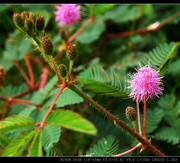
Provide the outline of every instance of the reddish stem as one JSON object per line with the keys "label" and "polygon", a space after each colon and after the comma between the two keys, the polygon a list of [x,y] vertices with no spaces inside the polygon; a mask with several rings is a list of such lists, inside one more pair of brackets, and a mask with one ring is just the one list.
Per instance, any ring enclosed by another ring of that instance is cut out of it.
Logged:
{"label": "reddish stem", "polygon": [[34,77],[31,65],[29,61],[29,58],[27,54],[24,59],[27,67],[28,69],[30,79],[31,85],[31,87],[34,87]]}
{"label": "reddish stem", "polygon": [[8,115],[10,103],[11,102],[7,101],[6,100],[5,111],[4,117],[7,117]]}
{"label": "reddish stem", "polygon": [[19,62],[17,61],[15,61],[14,64],[18,69],[24,78],[27,84],[31,87],[31,82],[28,77],[26,73],[24,71],[19,64]]}
{"label": "reddish stem", "polygon": [[67,31],[66,44],[66,48],[68,44],[69,35],[70,37],[69,25],[65,26],[67,27]]}
{"label": "reddish stem", "polygon": [[144,97],[144,137],[146,140],[146,94]]}
{"label": "reddish stem", "polygon": [[141,146],[142,146],[142,144],[138,144],[140,145],[137,145],[131,149],[125,152],[115,155],[113,156],[115,157],[119,157],[127,154],[137,149]]}
{"label": "reddish stem", "polygon": [[11,98],[16,98],[24,96],[32,92],[38,88],[40,86],[36,85],[35,87],[31,88],[30,89],[26,91],[16,95]]}
{"label": "reddish stem", "polygon": [[71,42],[83,31],[94,19],[93,17],[90,17],[86,23],[81,26],[81,28],[80,28],[68,39],[67,44],[69,44]]}
{"label": "reddish stem", "polygon": [[41,123],[39,125],[41,126],[38,128],[42,130],[44,125],[45,125],[45,122],[54,105],[59,96],[62,92],[65,87],[67,87],[67,83],[63,84],[61,88],[54,99],[49,108]]}
{"label": "reddish stem", "polygon": [[40,84],[39,89],[40,90],[44,88],[49,74],[49,68],[45,67],[44,69],[43,67],[43,74],[41,76],[41,80]]}
{"label": "reddish stem", "polygon": [[136,99],[137,110],[138,120],[138,122],[139,134],[142,135],[141,125],[140,116],[139,103]]}

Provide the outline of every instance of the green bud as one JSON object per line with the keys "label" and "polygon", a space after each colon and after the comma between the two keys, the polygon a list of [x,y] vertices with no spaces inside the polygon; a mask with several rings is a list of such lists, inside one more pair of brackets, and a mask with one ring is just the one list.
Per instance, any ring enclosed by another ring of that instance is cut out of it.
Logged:
{"label": "green bud", "polygon": [[44,16],[40,15],[38,15],[36,22],[36,28],[40,31],[42,31],[44,29],[45,21]]}
{"label": "green bud", "polygon": [[13,16],[13,20],[14,24],[15,24],[19,27],[23,27],[24,25],[24,21],[22,17],[19,13],[14,13]]}
{"label": "green bud", "polygon": [[64,77],[62,78],[66,77],[67,73],[67,69],[65,65],[64,64],[60,64],[59,67],[60,77]]}
{"label": "green bud", "polygon": [[66,52],[69,59],[73,61],[76,60],[78,54],[77,53],[77,48],[75,44],[70,43],[67,48],[67,51]]}
{"label": "green bud", "polygon": [[41,41],[41,47],[44,54],[48,55],[52,55],[54,51],[54,47],[52,41],[46,36],[44,36]]}
{"label": "green bud", "polygon": [[33,30],[34,26],[34,25],[33,21],[29,18],[26,18],[25,21],[25,27],[29,30]]}
{"label": "green bud", "polygon": [[127,119],[131,121],[135,121],[137,116],[136,113],[135,109],[132,107],[127,107],[126,110],[126,115]]}

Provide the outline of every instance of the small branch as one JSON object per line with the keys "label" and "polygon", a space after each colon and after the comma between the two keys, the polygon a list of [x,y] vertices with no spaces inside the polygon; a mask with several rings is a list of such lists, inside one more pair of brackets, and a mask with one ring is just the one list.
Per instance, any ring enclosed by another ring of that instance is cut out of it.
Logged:
{"label": "small branch", "polygon": [[43,74],[41,75],[41,79],[39,89],[40,90],[44,88],[49,74],[49,68],[45,67],[44,69],[43,67]]}
{"label": "small branch", "polygon": [[34,85],[34,77],[31,65],[29,61],[29,58],[27,54],[24,59],[29,73],[30,81],[33,88]]}
{"label": "small branch", "polygon": [[146,140],[146,94],[144,97],[144,137]]}
{"label": "small branch", "polygon": [[18,61],[15,61],[14,64],[18,69],[22,75],[28,85],[31,87],[31,81],[29,79],[27,75],[21,67],[22,66],[20,66]]}
{"label": "small branch", "polygon": [[44,125],[45,125],[45,122],[54,105],[59,96],[62,92],[65,87],[67,87],[67,83],[63,84],[61,88],[54,99],[49,108],[41,123],[39,125],[41,126],[38,128],[42,130]]}
{"label": "small branch", "polygon": [[5,110],[4,118],[8,116],[9,109],[10,103],[9,101],[6,101]]}
{"label": "small branch", "polygon": [[37,85],[35,86],[34,87],[29,89],[29,90],[26,91],[16,95],[11,98],[18,98],[26,95],[32,92],[38,88],[40,86]]}
{"label": "small branch", "polygon": [[137,149],[143,145],[141,144],[139,144],[137,145],[131,149],[125,152],[115,155],[113,156],[115,157],[119,157],[127,154]]}
{"label": "small branch", "polygon": [[67,31],[66,44],[66,48],[68,45],[68,40],[70,35],[69,26],[70,25],[65,26],[67,27]]}
{"label": "small branch", "polygon": [[68,88],[75,92],[76,93],[80,96],[95,108],[110,119],[111,121],[120,126],[129,133],[133,136],[140,142],[150,150],[154,153],[159,156],[166,156],[162,153],[157,149],[153,146],[145,139],[137,133],[134,131],[129,127],[109,112],[96,102],[88,96],[85,94],[74,85],[70,83],[69,82]]}
{"label": "small branch", "polygon": [[141,125],[140,116],[139,102],[136,100],[137,109],[138,121],[139,134],[142,135]]}
{"label": "small branch", "polygon": [[80,28],[68,39],[67,44],[71,43],[85,28],[92,22],[93,22],[94,18],[92,17],[90,17],[86,23],[81,26],[81,28]]}
{"label": "small branch", "polygon": [[158,21],[152,24],[151,24],[145,28],[137,30],[136,30],[132,33],[131,31],[121,32],[123,33],[112,34],[108,34],[106,37],[111,39],[124,37],[128,37],[132,35],[133,33],[133,35],[146,33],[148,32],[152,32],[156,31],[161,28],[161,27],[165,25],[176,18],[176,17],[180,16],[180,12],[178,12],[172,16],[168,18],[162,22],[161,23]]}

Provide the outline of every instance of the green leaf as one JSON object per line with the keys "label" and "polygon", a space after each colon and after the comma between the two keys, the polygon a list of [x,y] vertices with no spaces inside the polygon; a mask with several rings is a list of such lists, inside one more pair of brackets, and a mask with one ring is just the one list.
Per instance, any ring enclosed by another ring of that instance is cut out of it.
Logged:
{"label": "green leaf", "polygon": [[106,12],[115,6],[117,4],[95,4],[95,6],[93,8],[93,15],[97,16],[101,14]]}
{"label": "green leaf", "polygon": [[83,44],[88,44],[93,42],[97,40],[97,38],[98,40],[100,36],[105,30],[105,24],[104,26],[103,22],[99,21],[96,21],[90,24],[77,36],[76,40]]}
{"label": "green leaf", "polygon": [[10,139],[6,136],[2,134],[0,134],[0,147],[5,148],[11,141],[11,139]]}
{"label": "green leaf", "polygon": [[173,144],[174,145],[179,143],[180,137],[180,130],[174,129],[176,128],[164,127],[164,126],[160,128],[159,129],[158,131],[154,133],[153,137],[159,140],[163,140]]}
{"label": "green leaf", "polygon": [[147,120],[146,127],[147,125],[146,133],[148,134],[152,132],[157,128],[159,123],[162,119],[164,115],[163,111],[162,110],[158,108],[154,108],[153,110],[147,110],[147,116],[148,114],[147,118],[146,122]]}
{"label": "green leaf", "polygon": [[61,132],[61,127],[57,126],[44,126],[42,136],[42,144],[43,148],[47,151],[47,150],[52,148],[53,144],[53,143],[57,143],[59,140]]}
{"label": "green leaf", "polygon": [[11,116],[13,117],[9,117],[5,119],[2,121],[0,121],[0,133],[6,132],[12,130],[20,128],[28,127],[32,127],[35,126],[35,123],[33,119],[28,117],[18,116]]}
{"label": "green leaf", "polygon": [[163,69],[168,62],[168,61],[176,56],[178,49],[180,46],[180,42],[174,43],[176,42],[172,42],[168,44],[166,43],[162,44],[155,48],[150,52],[148,53],[150,54],[145,55],[141,62],[141,64],[142,66],[147,65],[149,65],[149,63],[151,67],[156,69],[160,71],[161,70]]}
{"label": "green leaf", "polygon": [[14,33],[10,35],[10,37],[6,43],[5,52],[4,50],[3,56],[0,63],[5,69],[5,71],[8,71],[13,65],[14,61],[18,60],[22,60],[30,48],[31,42],[29,39],[25,39],[24,35],[19,33],[20,32],[14,32]]}
{"label": "green leaf", "polygon": [[22,133],[9,144],[5,149],[2,155],[5,156],[20,156],[23,151],[32,138],[36,131],[37,130],[31,129],[33,130],[29,130]]}
{"label": "green leaf", "polygon": [[29,116],[35,109],[36,111],[36,106],[28,106],[30,107],[26,107],[17,115],[22,116]]}
{"label": "green leaf", "polygon": [[118,141],[115,141],[115,138],[113,136],[109,136],[105,139],[106,138],[102,138],[102,139],[98,141],[97,145],[96,145],[92,148],[91,148],[89,152],[88,151],[86,156],[91,156],[95,157],[95,156],[97,157],[104,156],[108,157],[106,156],[112,156],[116,154],[117,154],[118,148]]}
{"label": "green leaf", "polygon": [[81,73],[80,73],[78,82],[84,85],[82,86],[86,89],[90,90],[94,93],[102,95],[114,96],[123,97],[128,97],[129,92],[130,90],[126,88],[128,84],[125,80],[123,85],[122,82],[121,84],[120,77],[111,69],[109,73],[105,72],[105,71],[102,67],[98,66],[97,66],[93,68],[90,68]]}
{"label": "green leaf", "polygon": [[37,131],[31,144],[28,151],[28,155],[26,156],[35,156],[33,157],[38,156],[43,156],[42,145],[42,130],[37,130]]}
{"label": "green leaf", "polygon": [[67,110],[57,110],[52,113],[51,112],[47,118],[46,122],[46,126],[47,125],[61,126],[62,127],[76,131],[81,132],[88,134],[95,135],[97,134],[97,131],[94,125],[89,121],[85,119],[80,115],[71,111]]}
{"label": "green leaf", "polygon": [[36,96],[33,96],[33,100],[32,98],[34,104],[37,105],[39,105],[43,103],[46,99],[55,86],[58,82],[58,79],[56,75],[47,83],[48,84],[44,87],[45,88],[39,91],[39,92],[34,95]]}
{"label": "green leaf", "polygon": [[180,102],[179,100],[175,106],[175,100],[176,102],[175,96],[171,95],[166,95],[162,97],[158,102],[159,106],[164,110],[164,117],[167,123],[174,127],[179,128],[180,128]]}

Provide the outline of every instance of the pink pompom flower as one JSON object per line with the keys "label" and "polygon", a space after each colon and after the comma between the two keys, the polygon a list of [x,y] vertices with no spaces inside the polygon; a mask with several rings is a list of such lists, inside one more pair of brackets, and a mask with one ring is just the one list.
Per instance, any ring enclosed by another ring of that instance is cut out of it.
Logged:
{"label": "pink pompom flower", "polygon": [[154,69],[149,67],[149,66],[150,65],[142,67],[140,64],[140,69],[136,71],[138,72],[136,73],[135,73],[131,76],[131,80],[127,81],[130,83],[130,86],[126,88],[132,88],[132,90],[129,96],[133,98],[133,100],[141,101],[145,100],[144,99],[145,96],[147,101],[148,98],[152,98],[155,96],[157,97],[162,94],[162,90],[164,90],[164,88],[160,86],[163,86],[163,82],[162,84],[161,79],[163,77],[159,77],[159,71],[157,71]]}
{"label": "pink pompom flower", "polygon": [[80,6],[79,6],[75,4],[62,4],[60,5],[59,5],[56,7],[57,9],[56,13],[55,11],[56,17],[56,21],[59,21],[59,25],[63,27],[66,25],[73,24],[74,24],[79,21],[80,17]]}

